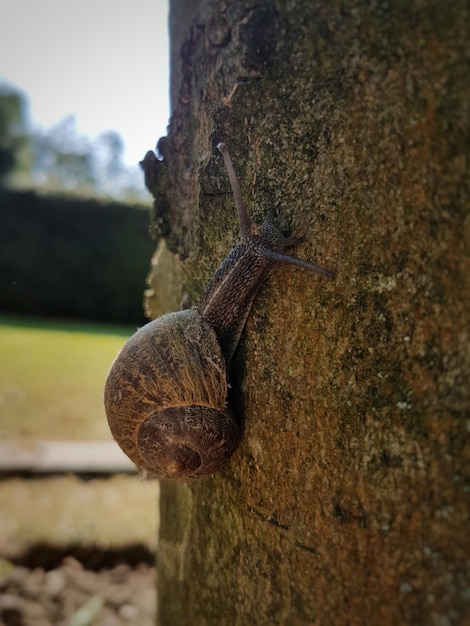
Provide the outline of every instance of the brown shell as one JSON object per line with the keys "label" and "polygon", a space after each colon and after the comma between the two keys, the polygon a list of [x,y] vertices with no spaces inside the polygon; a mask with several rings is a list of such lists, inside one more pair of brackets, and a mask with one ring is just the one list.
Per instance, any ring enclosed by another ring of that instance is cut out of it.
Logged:
{"label": "brown shell", "polygon": [[219,470],[231,455],[237,446],[240,438],[239,430],[231,416],[206,406],[181,406],[156,411],[144,420],[138,432],[138,447],[148,467],[156,476],[168,478],[201,478]]}
{"label": "brown shell", "polygon": [[[238,429],[226,409],[227,384],[226,365],[214,330],[201,316],[197,308],[167,314],[141,328],[126,343],[112,365],[105,387],[105,407],[110,428],[114,438],[122,449],[138,467],[156,475],[175,477],[190,477],[193,469],[198,477],[216,470],[216,466],[205,472],[192,457],[187,462],[178,458],[165,460],[163,469],[155,462],[161,443],[158,434],[153,452],[149,443],[152,439],[149,424],[142,426],[145,420],[151,416],[155,427],[159,427],[155,414],[161,415],[163,410],[171,409],[163,420],[163,429],[168,440],[169,421],[178,419],[174,408],[187,407],[197,407],[195,412],[187,408],[183,412],[183,429],[180,423],[174,430],[184,433],[182,445],[175,439],[172,445],[187,450],[189,438],[184,429],[194,425],[197,455],[203,455],[208,439],[213,447],[225,449],[229,457],[238,442]],[[223,425],[222,441],[219,446],[213,444],[214,435],[212,424],[207,435],[203,419],[197,421],[204,412],[201,407],[210,409],[209,415],[220,414]],[[149,452],[146,456],[142,453],[145,448]],[[228,418],[233,426],[226,426]],[[185,474],[184,464],[188,466]],[[201,463],[207,469],[207,463]]]}

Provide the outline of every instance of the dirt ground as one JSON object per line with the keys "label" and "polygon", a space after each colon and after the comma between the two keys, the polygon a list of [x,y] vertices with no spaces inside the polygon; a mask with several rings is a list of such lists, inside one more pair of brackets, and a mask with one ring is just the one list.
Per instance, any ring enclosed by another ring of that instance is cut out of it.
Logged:
{"label": "dirt ground", "polygon": [[155,624],[156,602],[154,561],[158,523],[157,506],[158,483],[142,481],[138,476],[116,476],[106,479],[83,480],[73,476],[32,479],[15,477],[0,480],[0,626],[149,626]]}

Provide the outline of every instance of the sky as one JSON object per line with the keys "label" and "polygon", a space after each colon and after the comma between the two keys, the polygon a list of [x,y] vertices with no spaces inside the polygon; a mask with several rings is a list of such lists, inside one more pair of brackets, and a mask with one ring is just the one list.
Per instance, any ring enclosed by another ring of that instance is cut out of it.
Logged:
{"label": "sky", "polygon": [[29,119],[33,126],[47,129],[71,114],[75,114],[78,133],[94,138],[107,130],[116,130],[121,136],[125,145],[124,161],[131,165],[137,164],[149,149],[153,149],[161,136],[165,135],[169,116],[169,79],[168,0],[11,0],[0,0],[0,85],[5,82],[18,88],[29,97]]}

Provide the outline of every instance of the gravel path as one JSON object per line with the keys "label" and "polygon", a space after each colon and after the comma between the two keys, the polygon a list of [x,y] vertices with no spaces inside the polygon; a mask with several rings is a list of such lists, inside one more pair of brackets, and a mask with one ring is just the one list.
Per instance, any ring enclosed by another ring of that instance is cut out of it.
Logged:
{"label": "gravel path", "polygon": [[155,622],[156,605],[155,582],[155,569],[147,564],[142,563],[134,567],[124,564],[96,572],[85,569],[79,561],[70,556],[65,558],[59,566],[48,571],[40,567],[31,569],[13,564],[6,560],[0,561],[0,625],[5,626],[135,626],[153,626]]}
{"label": "gravel path", "polygon": [[141,480],[138,476],[121,475],[85,481],[75,476],[57,476],[27,479],[16,477],[0,480],[0,626],[155,626],[156,600],[154,558],[158,520],[157,507],[158,483]]}

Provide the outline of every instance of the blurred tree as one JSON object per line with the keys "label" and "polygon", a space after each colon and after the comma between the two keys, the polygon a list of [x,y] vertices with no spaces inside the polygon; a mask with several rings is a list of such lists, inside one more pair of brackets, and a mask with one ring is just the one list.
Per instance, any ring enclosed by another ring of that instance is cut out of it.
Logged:
{"label": "blurred tree", "polygon": [[121,137],[116,131],[111,130],[103,133],[98,137],[97,144],[97,152],[101,153],[102,157],[104,173],[106,177],[112,180],[121,176],[125,168],[123,163],[124,147],[124,143]]}
{"label": "blurred tree", "polygon": [[22,149],[28,144],[26,126],[25,103],[23,95],[19,92],[7,86],[5,86],[0,89],[0,183],[5,183],[13,171],[20,166]]}
{"label": "blurred tree", "polygon": [[129,166],[123,161],[125,142],[116,130],[106,130],[94,140],[77,132],[76,119],[74,115],[68,115],[49,129],[32,129],[27,122],[26,108],[27,97],[14,87],[4,85],[0,90],[0,184],[7,186],[25,189],[40,189],[51,192],[66,191],[89,197],[110,197],[126,202],[140,202],[148,198],[144,187],[142,174],[137,166]]}
{"label": "blurred tree", "polygon": [[84,189],[91,192],[96,186],[96,179],[95,175],[91,142],[86,137],[79,135],[76,129],[76,120],[74,115],[69,115],[44,133],[37,132],[33,138],[35,150],[35,159],[33,173],[33,179],[45,187],[51,189],[80,190]]}

